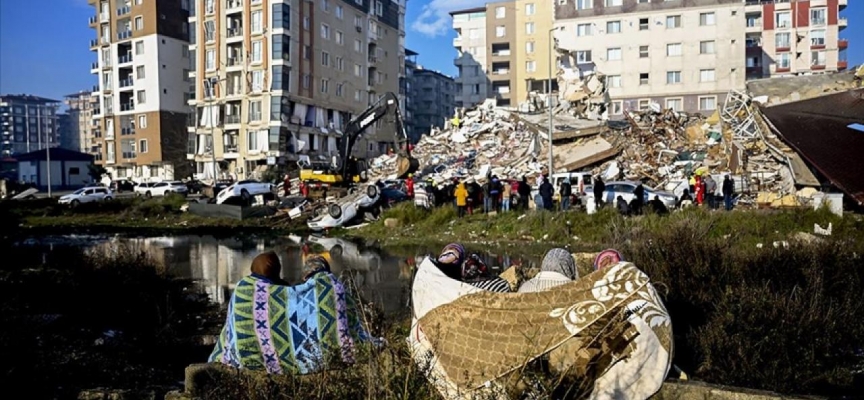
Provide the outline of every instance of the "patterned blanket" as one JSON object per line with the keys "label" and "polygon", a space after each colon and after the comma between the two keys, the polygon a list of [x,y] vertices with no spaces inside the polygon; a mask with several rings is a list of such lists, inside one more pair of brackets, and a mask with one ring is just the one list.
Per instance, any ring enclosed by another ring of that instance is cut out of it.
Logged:
{"label": "patterned blanket", "polygon": [[354,363],[355,343],[372,340],[362,325],[352,298],[334,275],[327,273],[319,273],[304,283],[296,286],[275,285],[251,276],[245,277],[237,284],[229,304],[226,323],[208,361],[222,363],[239,368],[262,370],[275,374],[306,374]]}
{"label": "patterned blanket", "polygon": [[587,385],[591,399],[646,399],[658,391],[671,365],[672,343],[671,321],[665,308],[645,274],[632,264],[622,262],[564,285],[539,293],[493,293],[480,290],[448,278],[427,259],[418,269],[412,288],[414,319],[408,341],[417,364],[431,366],[430,380],[446,399],[508,398],[505,381],[516,376],[527,362],[548,354],[549,362]]}

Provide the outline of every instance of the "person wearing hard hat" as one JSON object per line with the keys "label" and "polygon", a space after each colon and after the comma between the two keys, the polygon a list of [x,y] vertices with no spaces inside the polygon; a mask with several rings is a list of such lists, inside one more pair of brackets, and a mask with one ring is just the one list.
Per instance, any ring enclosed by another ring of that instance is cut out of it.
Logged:
{"label": "person wearing hard hat", "polygon": [[410,198],[414,198],[414,187],[413,174],[409,174],[405,182],[406,189],[406,193],[409,199]]}
{"label": "person wearing hard hat", "polygon": [[460,128],[461,122],[460,118],[459,118],[458,114],[454,114],[453,118],[451,120],[451,125],[452,125],[454,129],[456,129]]}

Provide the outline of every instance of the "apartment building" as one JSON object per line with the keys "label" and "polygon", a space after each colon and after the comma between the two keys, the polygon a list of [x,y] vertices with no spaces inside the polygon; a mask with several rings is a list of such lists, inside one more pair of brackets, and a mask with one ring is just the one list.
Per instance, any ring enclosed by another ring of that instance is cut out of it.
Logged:
{"label": "apartment building", "polygon": [[400,94],[405,96],[401,109],[403,110],[403,120],[406,133],[411,142],[415,143],[419,140],[420,136],[415,130],[414,112],[415,110],[414,99],[414,72],[417,68],[416,58],[418,53],[409,49],[405,49],[404,67],[405,71],[404,77],[400,79]]}
{"label": "apartment building", "polygon": [[90,18],[90,25],[96,32],[97,38],[91,41],[90,48],[97,55],[90,71],[98,77],[99,85],[93,89],[100,101],[93,112],[94,124],[99,133],[94,147],[103,154],[96,162],[104,166],[113,178],[131,178],[139,180],[179,179],[189,177],[191,170],[185,156],[187,108],[185,103],[189,86],[186,75],[189,55],[188,50],[187,1],[103,0],[87,0],[96,9],[96,15]]}
{"label": "apartment building", "polygon": [[744,89],[745,76],[744,63],[745,50],[744,35],[745,27],[744,2],[737,0],[703,0],[688,2],[665,2],[638,0],[578,1],[555,4],[555,36],[559,53],[559,60],[563,65],[575,67],[586,73],[597,71],[607,75],[607,87],[612,100],[610,117],[620,116],[625,111],[641,109],[654,102],[677,111],[713,113],[724,100],[730,89]]}
{"label": "apartment building", "polygon": [[418,137],[429,133],[432,127],[443,128],[446,121],[453,117],[455,107],[456,87],[454,79],[437,71],[424,69],[421,65],[414,72],[414,89],[412,95],[415,109],[414,114],[415,133]]}
{"label": "apartment building", "polygon": [[2,133],[2,142],[0,142],[0,154],[5,157],[36,151],[49,147],[55,147],[59,145],[58,130],[58,115],[59,101],[26,94],[0,96],[0,133]]}
{"label": "apartment building", "polygon": [[[487,47],[487,7],[481,7],[451,12],[453,26],[458,36],[453,40],[453,45],[457,51],[457,56],[454,63],[458,70],[458,76],[455,80],[457,93],[455,98],[456,106],[468,108],[483,102],[492,93],[491,80],[487,74],[490,72],[486,62],[491,58],[491,51]],[[498,56],[502,56],[502,52],[499,48]]]}
{"label": "apartment building", "polygon": [[98,119],[94,119],[94,114],[99,104],[99,96],[89,91],[82,91],[65,96],[63,101],[67,108],[66,114],[68,119],[65,125],[61,130],[60,137],[61,147],[94,155],[101,158],[101,131],[98,127]]}
{"label": "apartment building", "polygon": [[[399,2],[376,0],[329,0],[294,2],[282,0],[195,0],[190,3],[190,48],[195,94],[189,101],[196,113],[188,129],[188,158],[194,162],[199,177],[261,178],[269,168],[292,168],[300,156],[328,160],[335,154],[346,123],[388,92],[398,93],[404,53],[400,46],[404,29],[404,7]],[[393,136],[393,129],[382,128],[370,131],[354,148],[354,155],[369,157],[382,153]]]}
{"label": "apartment building", "polygon": [[839,14],[847,7],[847,0],[795,0],[777,1],[747,1],[745,9],[746,33],[746,71],[748,80],[776,76],[809,74],[841,71],[847,69],[846,52],[848,40],[840,39],[840,32],[848,26],[848,20]]}
{"label": "apartment building", "polygon": [[[516,19],[517,41],[514,50],[519,65],[514,65],[511,69],[511,74],[515,75],[512,97],[521,103],[526,100],[530,91],[547,92],[550,80],[550,64],[554,63],[552,56],[554,50],[550,47],[551,31],[553,27],[553,2],[549,1],[529,0],[516,0],[514,11]],[[557,90],[557,68],[553,68],[551,72],[552,90]]]}

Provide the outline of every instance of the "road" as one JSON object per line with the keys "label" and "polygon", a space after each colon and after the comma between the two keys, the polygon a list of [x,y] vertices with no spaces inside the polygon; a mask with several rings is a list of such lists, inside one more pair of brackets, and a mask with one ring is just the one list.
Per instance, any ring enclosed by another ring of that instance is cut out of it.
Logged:
{"label": "road", "polygon": [[[124,192],[118,193],[114,192],[114,198],[129,198],[134,197],[134,192]],[[75,191],[51,191],[51,198],[58,198],[67,194],[73,193]],[[49,197],[47,191],[35,194],[35,197],[41,199]]]}

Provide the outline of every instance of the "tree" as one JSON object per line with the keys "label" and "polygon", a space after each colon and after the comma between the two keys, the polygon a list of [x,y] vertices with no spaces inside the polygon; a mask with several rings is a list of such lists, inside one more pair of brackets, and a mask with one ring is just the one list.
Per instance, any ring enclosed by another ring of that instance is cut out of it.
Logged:
{"label": "tree", "polygon": [[95,183],[101,180],[102,176],[108,175],[108,171],[101,165],[94,164],[90,164],[88,167],[88,176],[89,174]]}

